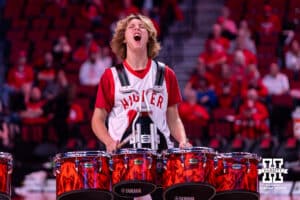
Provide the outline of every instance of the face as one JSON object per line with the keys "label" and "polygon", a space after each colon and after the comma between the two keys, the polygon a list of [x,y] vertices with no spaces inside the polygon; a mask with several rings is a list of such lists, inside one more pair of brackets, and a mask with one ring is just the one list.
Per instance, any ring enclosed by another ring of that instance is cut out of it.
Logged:
{"label": "face", "polygon": [[220,25],[218,24],[214,24],[213,27],[213,35],[216,37],[220,36],[221,34],[222,29]]}
{"label": "face", "polygon": [[270,67],[270,74],[274,76],[279,72],[279,68],[277,64],[276,63],[272,63]]}
{"label": "face", "polygon": [[141,20],[137,19],[132,19],[128,24],[125,30],[125,42],[127,46],[127,50],[133,50],[131,51],[138,50],[147,50],[147,45],[149,37],[148,30],[147,32],[146,26]]}
{"label": "face", "polygon": [[292,43],[292,50],[295,51],[299,51],[300,50],[300,46],[298,41],[296,40],[295,39]]}

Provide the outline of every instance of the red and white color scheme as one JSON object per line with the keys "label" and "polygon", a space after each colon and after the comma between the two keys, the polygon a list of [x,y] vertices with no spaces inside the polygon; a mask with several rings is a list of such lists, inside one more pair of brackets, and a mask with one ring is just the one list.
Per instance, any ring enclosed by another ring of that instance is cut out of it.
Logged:
{"label": "red and white color scheme", "polygon": [[165,75],[161,90],[158,92],[153,90],[157,69],[156,63],[149,58],[146,68],[140,71],[134,71],[125,60],[123,63],[124,69],[128,77],[130,85],[130,90],[137,91],[139,94],[135,92],[130,93],[120,92],[123,88],[119,79],[117,71],[115,67],[110,68],[105,71],[100,81],[96,103],[96,108],[105,108],[109,115],[108,127],[111,137],[115,140],[120,140],[125,132],[129,127],[137,112],[140,106],[140,97],[141,99],[142,108],[147,100],[151,110],[150,117],[155,124],[159,131],[163,133],[166,139],[169,148],[173,146],[172,142],[169,140],[170,132],[168,127],[165,113],[166,113],[168,106],[170,106],[181,102],[181,97],[177,81],[174,72],[169,67],[165,66]]}

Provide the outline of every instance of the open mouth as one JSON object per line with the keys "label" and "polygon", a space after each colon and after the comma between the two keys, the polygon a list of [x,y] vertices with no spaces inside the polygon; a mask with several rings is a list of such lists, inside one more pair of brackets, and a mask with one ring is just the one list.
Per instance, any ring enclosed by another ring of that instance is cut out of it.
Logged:
{"label": "open mouth", "polygon": [[135,41],[140,41],[141,40],[141,36],[139,35],[135,35],[134,38]]}

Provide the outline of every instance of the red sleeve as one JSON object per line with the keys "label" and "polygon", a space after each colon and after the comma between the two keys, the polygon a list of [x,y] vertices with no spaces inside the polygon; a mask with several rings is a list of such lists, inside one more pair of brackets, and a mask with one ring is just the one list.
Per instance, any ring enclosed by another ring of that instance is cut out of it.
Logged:
{"label": "red sleeve", "polygon": [[172,105],[180,103],[182,101],[182,97],[181,96],[179,87],[177,79],[175,75],[174,71],[167,66],[166,67],[165,76],[166,84],[168,95],[168,106],[172,106]]}
{"label": "red sleeve", "polygon": [[106,69],[100,80],[98,87],[97,97],[96,98],[95,107],[99,108],[103,108],[109,113],[112,109],[114,105],[114,82],[112,72],[110,68],[109,68],[107,69]]}

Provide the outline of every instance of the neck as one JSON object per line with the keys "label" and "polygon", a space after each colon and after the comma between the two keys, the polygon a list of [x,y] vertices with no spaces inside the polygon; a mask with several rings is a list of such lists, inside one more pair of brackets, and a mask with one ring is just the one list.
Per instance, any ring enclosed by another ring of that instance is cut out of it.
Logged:
{"label": "neck", "polygon": [[141,51],[139,52],[135,52],[133,53],[127,52],[126,62],[135,70],[140,70],[145,69],[147,64],[148,60],[147,52],[145,51]]}

